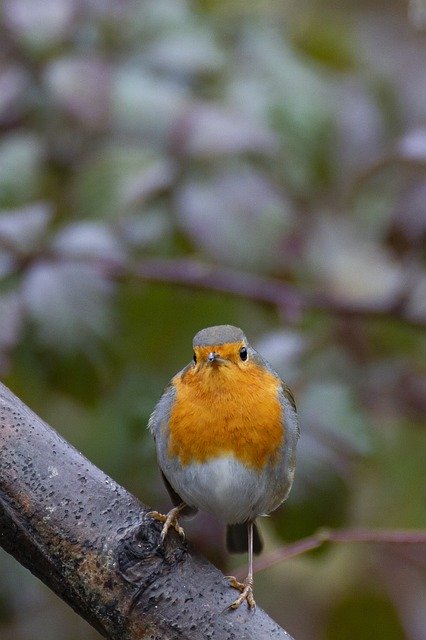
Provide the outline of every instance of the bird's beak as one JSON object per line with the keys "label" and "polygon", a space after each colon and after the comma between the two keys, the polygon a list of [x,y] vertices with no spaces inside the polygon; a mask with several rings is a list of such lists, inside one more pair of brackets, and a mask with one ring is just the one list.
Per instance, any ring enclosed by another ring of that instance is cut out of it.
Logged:
{"label": "bird's beak", "polygon": [[210,352],[208,355],[207,360],[209,364],[215,364],[215,363],[219,364],[223,364],[227,362],[225,358],[221,357],[217,352]]}

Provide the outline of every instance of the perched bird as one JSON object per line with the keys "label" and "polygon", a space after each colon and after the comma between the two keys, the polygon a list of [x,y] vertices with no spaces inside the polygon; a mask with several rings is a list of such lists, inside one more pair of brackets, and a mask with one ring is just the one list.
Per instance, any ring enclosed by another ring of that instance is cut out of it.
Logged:
{"label": "perched bird", "polygon": [[229,607],[236,609],[245,599],[250,607],[255,607],[253,592],[253,553],[261,552],[262,544],[255,522],[256,517],[273,512],[288,496],[294,478],[296,445],[299,435],[295,403],[290,390],[268,363],[250,345],[241,329],[227,324],[203,329],[196,334],[193,341],[193,361],[175,375],[165,390],[149,420],[149,427],[155,440],[159,463],[165,483],[175,507],[166,516],[154,510],[149,514],[164,523],[161,535],[162,542],[171,526],[184,535],[178,521],[179,516],[194,513],[199,509],[209,512],[227,524],[227,547],[230,552],[248,552],[248,575],[242,584],[230,575],[230,585],[242,592]]}

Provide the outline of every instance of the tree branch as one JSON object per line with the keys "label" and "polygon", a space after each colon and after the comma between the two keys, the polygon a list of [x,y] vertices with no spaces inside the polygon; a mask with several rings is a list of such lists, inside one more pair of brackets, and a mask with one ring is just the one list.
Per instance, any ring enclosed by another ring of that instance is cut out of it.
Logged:
{"label": "tree branch", "polygon": [[200,262],[193,259],[153,259],[141,261],[123,272],[149,282],[171,283],[193,288],[198,288],[232,294],[258,302],[278,306],[291,318],[297,318],[305,311],[318,311],[344,317],[363,318],[388,318],[393,317],[411,326],[424,329],[426,324],[420,319],[410,317],[407,310],[407,290],[401,295],[383,302],[365,304],[346,302],[323,293],[308,291],[274,278]]}
{"label": "tree branch", "polygon": [[254,614],[243,605],[236,611],[225,610],[233,598],[233,592],[225,578],[219,571],[181,542],[174,533],[167,537],[164,547],[158,547],[160,524],[146,516],[147,508],[125,490],[87,460],[28,408],[4,386],[0,384],[0,544],[20,562],[44,582],[104,636],[113,640],[141,640],[150,638],[185,639],[197,640],[212,637],[223,640],[239,637],[249,640],[276,639],[291,640],[290,636],[258,608]]}
{"label": "tree branch", "polygon": [[[254,571],[257,572],[267,569],[284,560],[304,553],[322,546],[328,542],[335,542],[356,543],[363,542],[408,545],[426,545],[426,530],[399,530],[358,528],[356,529],[345,529],[337,530],[321,529],[312,535],[282,547],[268,554],[265,554],[254,562]],[[237,577],[242,575],[241,569],[236,572]]]}

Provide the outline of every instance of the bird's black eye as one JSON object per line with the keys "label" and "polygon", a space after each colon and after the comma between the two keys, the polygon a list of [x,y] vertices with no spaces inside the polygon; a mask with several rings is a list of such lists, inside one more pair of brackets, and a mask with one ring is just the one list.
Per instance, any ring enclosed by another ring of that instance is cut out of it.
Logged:
{"label": "bird's black eye", "polygon": [[242,347],[240,350],[240,357],[242,361],[246,361],[248,356],[248,355],[246,347]]}
{"label": "bird's black eye", "polygon": [[196,363],[197,361],[197,357],[195,351],[193,354],[193,362]]}

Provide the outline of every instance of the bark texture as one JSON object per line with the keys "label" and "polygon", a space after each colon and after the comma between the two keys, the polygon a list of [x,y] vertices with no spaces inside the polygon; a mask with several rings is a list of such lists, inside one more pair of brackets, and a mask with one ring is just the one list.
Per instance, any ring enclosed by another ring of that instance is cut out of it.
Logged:
{"label": "bark texture", "polygon": [[145,516],[149,509],[86,459],[18,399],[10,390],[0,383],[0,545],[37,576],[103,635],[114,640],[209,639],[234,640],[291,640],[290,636],[259,608],[253,613],[244,605],[236,611],[225,610],[236,594],[219,571],[182,542],[174,532],[168,536],[164,547],[159,547],[160,524]]}

